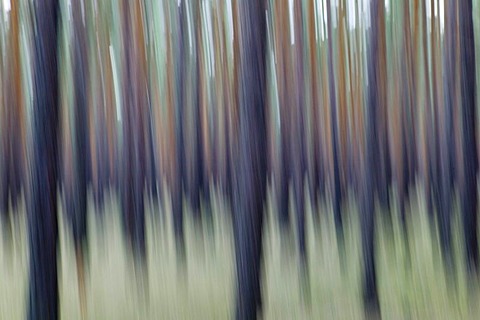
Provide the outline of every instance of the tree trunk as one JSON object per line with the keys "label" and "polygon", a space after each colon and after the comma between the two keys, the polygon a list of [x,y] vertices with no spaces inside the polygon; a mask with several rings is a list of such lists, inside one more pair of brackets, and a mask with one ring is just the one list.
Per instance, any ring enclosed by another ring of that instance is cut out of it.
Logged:
{"label": "tree trunk", "polygon": [[260,268],[262,253],[263,206],[266,194],[266,170],[267,166],[265,106],[266,83],[265,62],[266,40],[265,6],[263,0],[246,3],[242,1],[238,2],[239,29],[240,39],[236,36],[235,41],[240,41],[239,52],[238,86],[239,112],[239,153],[236,159],[234,183],[234,234],[235,240],[237,292],[236,297],[236,319],[256,319],[257,311],[261,311],[261,304]]}
{"label": "tree trunk", "polygon": [[59,317],[58,281],[57,276],[57,254],[58,234],[57,211],[57,173],[58,169],[57,138],[59,121],[58,98],[57,48],[58,22],[60,13],[58,1],[54,0],[40,0],[35,3],[36,28],[34,65],[34,122],[33,135],[36,140],[33,146],[33,157],[34,165],[30,191],[27,197],[28,201],[28,227],[30,251],[28,319],[55,319]]}
{"label": "tree trunk", "polygon": [[465,240],[466,262],[469,273],[478,271],[479,260],[477,227],[478,223],[477,206],[477,172],[478,168],[477,153],[476,130],[476,118],[475,97],[476,83],[474,39],[472,11],[472,0],[463,0],[458,3],[459,7],[460,41],[460,55],[459,59],[461,62],[460,79],[461,83],[461,104],[463,143],[462,149],[463,153],[463,180],[460,184],[461,207],[463,219],[463,224]]}

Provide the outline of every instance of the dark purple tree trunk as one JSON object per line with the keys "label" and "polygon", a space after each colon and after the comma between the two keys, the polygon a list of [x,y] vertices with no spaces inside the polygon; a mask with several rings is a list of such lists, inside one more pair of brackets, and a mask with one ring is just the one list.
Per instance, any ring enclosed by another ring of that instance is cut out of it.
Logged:
{"label": "dark purple tree trunk", "polygon": [[302,15],[302,3],[298,0],[294,2],[294,22],[297,27],[295,29],[296,34],[295,39],[294,53],[292,55],[295,74],[290,75],[292,83],[293,98],[292,123],[290,136],[292,167],[291,166],[293,184],[296,218],[300,271],[300,276],[303,293],[307,294],[304,298],[309,299],[309,277],[307,247],[306,228],[305,196],[304,179],[307,173],[306,138],[306,125],[307,121],[304,118],[307,110],[304,95],[305,89],[303,63],[303,51],[305,42],[303,38],[303,29],[299,26],[303,26]]}
{"label": "dark purple tree trunk", "polygon": [[257,319],[257,311],[261,311],[262,300],[261,298],[260,271],[262,252],[263,207],[266,194],[266,172],[267,168],[265,103],[266,85],[265,59],[266,41],[265,5],[262,0],[248,2],[238,1],[240,48],[238,77],[239,121],[238,154],[233,158],[235,171],[233,184],[234,226],[237,289],[236,294],[236,319]]}
{"label": "dark purple tree trunk", "polygon": [[183,121],[184,123],[184,96],[186,93],[184,89],[184,75],[185,71],[184,62],[184,24],[182,23],[185,19],[184,2],[179,7],[174,9],[174,22],[177,23],[177,39],[174,48],[174,52],[175,94],[174,102],[175,110],[175,123],[174,127],[175,137],[175,166],[176,180],[174,183],[174,188],[171,190],[172,194],[172,203],[174,231],[176,242],[177,258],[185,260],[184,225],[183,197],[185,185],[185,159]]}
{"label": "dark purple tree trunk", "polygon": [[143,58],[142,53],[143,39],[138,39],[144,35],[138,28],[142,28],[136,23],[139,16],[140,4],[136,1],[124,0],[123,5],[123,15],[124,67],[124,84],[123,114],[124,144],[123,148],[124,158],[122,208],[128,244],[131,248],[137,263],[138,262],[145,268],[146,251],[144,198],[146,145],[145,140],[145,111],[147,106],[144,84],[144,74],[142,68]]}
{"label": "dark purple tree trunk", "polygon": [[370,5],[371,28],[370,32],[368,50],[368,77],[369,81],[368,92],[368,102],[366,107],[365,126],[365,135],[364,166],[360,202],[360,214],[362,245],[363,271],[362,280],[364,305],[366,312],[377,312],[379,308],[376,271],[375,262],[375,236],[375,207],[374,202],[375,196],[376,166],[379,160],[377,142],[377,116],[379,105],[378,89],[379,87],[378,79],[379,69],[379,40],[378,11],[384,9],[382,0],[372,0]]}
{"label": "dark purple tree trunk", "polygon": [[57,46],[58,24],[60,12],[58,1],[54,0],[37,0],[35,4],[36,29],[34,45],[34,118],[33,129],[35,141],[33,145],[33,169],[31,187],[27,196],[28,202],[28,229],[30,250],[28,314],[28,319],[55,319],[59,317],[59,306],[57,268],[57,252],[58,234],[57,211],[58,134],[59,119],[58,96]]}
{"label": "dark purple tree trunk", "polygon": [[75,130],[73,143],[74,151],[74,159],[73,172],[69,173],[75,178],[68,181],[74,185],[66,187],[67,192],[73,193],[66,196],[66,211],[71,224],[75,245],[83,245],[86,237],[87,185],[87,164],[90,159],[88,157],[88,133],[87,112],[88,108],[87,97],[87,84],[88,74],[87,47],[86,30],[82,20],[82,14],[79,0],[73,6],[74,37],[73,50],[73,56],[74,60],[73,73],[74,104],[73,108],[75,123]]}
{"label": "dark purple tree trunk", "polygon": [[327,3],[327,16],[328,24],[327,28],[328,36],[328,62],[329,84],[329,91],[330,103],[332,148],[333,156],[333,178],[332,195],[334,220],[336,229],[337,241],[342,251],[343,249],[344,236],[343,233],[343,222],[341,209],[342,195],[342,190],[340,182],[340,159],[339,154],[340,150],[338,134],[337,109],[335,82],[333,63],[333,32],[331,6]]}
{"label": "dark purple tree trunk", "polygon": [[462,210],[467,266],[469,272],[478,272],[479,254],[477,228],[478,223],[477,206],[477,173],[478,169],[476,131],[476,116],[475,101],[476,93],[474,35],[473,29],[472,6],[472,0],[463,0],[458,3],[459,8],[460,40],[460,74],[461,102],[463,143],[462,147],[463,153],[462,180],[460,184],[461,210]]}
{"label": "dark purple tree trunk", "polygon": [[454,154],[453,108],[455,104],[455,92],[456,56],[455,52],[457,17],[456,14],[456,5],[454,1],[450,1],[446,13],[446,24],[444,48],[444,66],[446,71],[443,80],[445,89],[443,98],[444,100],[443,109],[439,110],[439,122],[437,139],[441,140],[438,146],[439,150],[438,164],[439,168],[438,189],[440,195],[438,203],[440,239],[441,240],[445,267],[450,270],[453,266],[452,245],[452,232],[451,228],[452,214],[452,200],[453,186],[452,159],[451,154]]}

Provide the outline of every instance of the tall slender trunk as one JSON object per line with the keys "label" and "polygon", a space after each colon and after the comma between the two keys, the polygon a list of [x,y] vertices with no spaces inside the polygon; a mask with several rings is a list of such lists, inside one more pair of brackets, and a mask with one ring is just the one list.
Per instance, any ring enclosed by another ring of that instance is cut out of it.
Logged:
{"label": "tall slender trunk", "polygon": [[236,308],[236,319],[255,319],[262,306],[260,279],[260,267],[262,256],[263,207],[266,194],[266,167],[267,169],[265,104],[266,86],[266,35],[265,4],[260,0],[247,3],[242,1],[238,2],[239,31],[240,39],[236,37],[236,41],[240,41],[238,79],[239,119],[239,155],[236,160],[233,189],[235,214],[234,221],[237,285]]}
{"label": "tall slender trunk", "polygon": [[475,105],[476,85],[474,38],[472,10],[472,0],[463,0],[458,2],[459,8],[460,40],[460,59],[461,110],[463,141],[462,149],[463,155],[463,180],[460,184],[461,206],[465,239],[466,261],[467,267],[469,272],[477,272],[479,265],[479,255],[477,227],[478,223],[477,202],[477,173],[478,169],[476,131],[476,109]]}
{"label": "tall slender trunk", "polygon": [[73,84],[74,96],[75,131],[74,152],[75,159],[73,176],[76,178],[69,182],[75,185],[68,190],[74,190],[74,202],[72,215],[73,231],[76,255],[79,293],[82,318],[86,317],[86,296],[84,278],[84,254],[86,244],[87,212],[87,160],[88,141],[87,132],[87,111],[88,107],[87,98],[87,89],[88,69],[86,29],[82,15],[81,0],[73,3],[73,49],[74,72],[73,76],[74,80]]}
{"label": "tall slender trunk", "polygon": [[375,244],[374,240],[375,228],[375,216],[374,201],[375,191],[376,171],[375,167],[379,161],[381,161],[377,144],[378,124],[380,110],[384,101],[380,91],[382,85],[380,76],[382,71],[386,66],[381,64],[386,62],[381,59],[382,51],[381,47],[383,42],[380,38],[384,33],[380,30],[384,25],[381,20],[384,16],[384,12],[385,8],[383,0],[373,0],[370,4],[371,27],[369,40],[368,53],[368,103],[366,109],[366,138],[364,156],[363,189],[360,206],[361,214],[362,254],[364,266],[363,275],[363,295],[366,312],[378,312],[379,307],[378,300],[377,279],[375,263]]}
{"label": "tall slender trunk", "polygon": [[332,188],[333,202],[333,211],[337,238],[337,242],[341,245],[343,244],[343,222],[341,210],[342,195],[340,169],[340,144],[338,136],[338,116],[337,112],[338,108],[336,99],[335,76],[334,78],[333,60],[333,47],[334,43],[333,38],[333,28],[331,6],[332,4],[327,1],[326,9],[327,13],[327,19],[328,23],[327,27],[328,39],[328,67],[329,81],[330,115],[331,134],[333,162],[333,184]]}
{"label": "tall slender trunk", "polygon": [[58,224],[57,219],[57,182],[58,162],[57,145],[59,120],[58,95],[57,45],[58,25],[60,13],[58,0],[40,0],[35,3],[36,29],[34,44],[34,116],[34,136],[36,140],[33,146],[33,154],[34,164],[31,188],[28,195],[28,227],[30,251],[28,319],[55,319],[59,317],[59,307],[57,265]]}

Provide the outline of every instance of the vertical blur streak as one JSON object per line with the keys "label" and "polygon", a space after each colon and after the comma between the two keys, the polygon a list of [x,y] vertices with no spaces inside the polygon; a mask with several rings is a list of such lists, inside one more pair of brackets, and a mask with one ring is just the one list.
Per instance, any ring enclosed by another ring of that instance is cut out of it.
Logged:
{"label": "vertical blur streak", "polygon": [[73,28],[73,58],[74,63],[73,70],[74,110],[75,124],[74,128],[75,132],[74,147],[74,168],[70,175],[74,177],[70,182],[69,189],[74,194],[69,197],[70,203],[67,202],[67,215],[71,217],[75,250],[81,315],[85,320],[86,312],[85,267],[84,262],[86,256],[87,210],[87,161],[89,161],[87,156],[89,148],[87,144],[88,139],[87,134],[87,110],[88,106],[87,101],[87,84],[89,65],[88,66],[87,46],[85,18],[83,9],[84,5],[84,0],[80,0],[72,2]]}
{"label": "vertical blur streak", "polygon": [[[127,241],[127,245],[132,252],[135,263],[135,271],[139,272],[146,267],[145,208],[144,199],[145,177],[145,143],[148,126],[145,125],[147,105],[146,94],[147,84],[146,79],[144,34],[140,0],[135,1],[123,1],[123,15],[124,69],[123,75],[124,79],[123,119],[124,129],[124,143],[123,147],[124,161],[122,188],[122,210]],[[147,274],[143,271],[141,277]]]}
{"label": "vertical blur streak", "polygon": [[238,93],[239,115],[238,147],[239,153],[234,157],[235,165],[233,192],[234,227],[237,285],[235,318],[240,319],[255,319],[258,312],[262,312],[262,302],[260,280],[260,266],[262,254],[262,233],[264,218],[263,209],[266,192],[266,170],[267,166],[266,143],[265,99],[266,89],[265,57],[266,47],[266,22],[264,18],[265,6],[262,0],[248,3],[241,1],[237,2],[239,28],[238,39],[240,45],[238,71]]}
{"label": "vertical blur streak", "polygon": [[[438,76],[438,71],[442,74],[447,74],[449,79],[452,74],[449,63],[442,64],[438,56],[441,53],[439,19],[434,25],[436,31],[432,39],[433,44],[435,51],[432,57],[433,67],[441,69],[433,71],[433,76],[436,82],[433,86],[439,90],[435,90],[434,103],[436,108],[437,144],[436,142],[437,153],[435,157],[437,160],[437,209],[439,213],[441,240],[444,253],[444,260],[447,270],[451,269],[453,265],[452,245],[451,210],[452,212],[451,196],[452,192],[451,187],[450,158],[448,150],[451,148],[450,141],[452,133],[450,122],[452,118],[451,113],[451,101],[447,90],[454,87],[453,84],[450,86],[444,86],[444,81],[445,77]],[[446,41],[447,45],[451,45],[452,41],[447,31]],[[443,53],[447,55],[448,51]]]}
{"label": "vertical blur streak", "polygon": [[[9,23],[9,30],[6,56],[9,62],[6,67],[5,78],[6,82],[5,99],[1,104],[3,113],[1,118],[0,147],[1,152],[0,157],[0,205],[1,219],[5,218],[6,226],[11,223],[10,212],[16,213],[23,183],[23,176],[26,157],[24,149],[25,145],[24,108],[22,90],[22,80],[20,46],[20,2],[17,0],[11,2],[11,12]],[[11,212],[9,209],[9,203],[11,203]],[[5,231],[9,232],[7,228]]]}
{"label": "vertical blur streak", "polygon": [[[197,318],[221,308],[239,319],[318,317],[316,312],[348,319],[363,311],[367,317],[448,317],[445,307],[462,316],[479,305],[463,303],[479,294],[478,193],[479,140],[478,113],[480,70],[480,0],[0,0],[0,246],[0,306],[0,319],[12,317],[2,309],[14,309],[18,291],[27,297],[27,319],[58,318],[60,309],[69,318],[72,302],[81,318],[110,316],[103,305],[115,300],[119,314],[142,303],[144,316],[167,318],[186,316],[180,309],[194,310]],[[342,293],[325,299],[331,288]],[[28,294],[21,288],[28,276]],[[131,275],[136,292],[127,284]],[[108,298],[97,298],[98,289]],[[104,285],[114,278],[115,286]],[[108,276],[100,272],[105,264]],[[165,275],[166,269],[178,276]]]}
{"label": "vertical blur streak", "polygon": [[34,48],[35,55],[34,62],[34,95],[33,136],[35,140],[33,147],[33,167],[31,187],[27,193],[27,206],[30,261],[29,268],[29,286],[28,319],[57,319],[59,315],[59,305],[57,267],[58,226],[57,219],[57,199],[58,145],[59,110],[58,105],[57,42],[59,10],[58,0],[37,0],[35,4],[35,10],[36,32]]}
{"label": "vertical blur streak", "polygon": [[363,189],[360,206],[362,243],[362,255],[364,267],[363,289],[364,303],[375,312],[378,307],[377,278],[374,260],[374,229],[375,225],[374,216],[374,191],[375,179],[373,166],[377,159],[377,154],[376,149],[377,143],[375,140],[376,134],[376,111],[378,102],[377,93],[378,84],[376,63],[378,59],[378,45],[377,36],[378,28],[377,21],[378,9],[383,10],[379,3],[383,0],[373,0],[370,4],[371,29],[370,33],[368,51],[368,100],[365,112],[366,129],[364,157],[363,182]]}
{"label": "vertical blur streak", "polygon": [[[455,133],[453,129],[454,123],[455,95],[455,76],[456,72],[455,63],[456,59],[455,50],[455,44],[456,40],[455,29],[457,18],[455,9],[456,1],[449,0],[447,3],[447,9],[445,12],[445,39],[443,49],[443,60],[444,74],[443,79],[444,95],[439,99],[443,100],[443,109],[440,113],[439,128],[439,132],[438,138],[444,142],[439,144],[440,152],[440,178],[441,186],[440,190],[441,194],[441,209],[444,213],[441,215],[447,218],[447,224],[450,224],[452,214],[453,214],[452,196],[454,185],[454,157],[451,155],[455,149],[454,142],[454,137]],[[452,234],[452,229],[447,231]],[[447,239],[451,242],[453,240]]]}
{"label": "vertical blur streak", "polygon": [[174,149],[175,154],[174,167],[175,172],[172,191],[172,208],[174,216],[174,230],[176,237],[177,255],[182,261],[185,259],[184,220],[184,215],[183,202],[185,174],[184,138],[183,123],[185,108],[183,101],[185,92],[184,89],[184,76],[185,72],[184,57],[184,22],[186,21],[184,9],[185,1],[180,1],[178,6],[170,4],[170,11],[172,31],[176,36],[173,42],[172,52],[173,56],[171,60],[174,76],[173,86],[174,90],[172,107],[174,108],[174,134],[173,138],[175,142]]}
{"label": "vertical blur streak", "polygon": [[337,124],[337,111],[336,88],[336,82],[334,76],[334,53],[333,48],[334,44],[332,19],[333,19],[331,4],[327,0],[326,13],[327,17],[328,51],[328,76],[329,90],[328,95],[330,99],[329,104],[331,135],[330,133],[331,140],[333,159],[331,160],[333,164],[333,169],[332,190],[333,212],[338,242],[343,244],[343,221],[341,213],[341,193],[340,178],[339,147]]}
{"label": "vertical blur streak", "polygon": [[474,273],[478,272],[479,260],[477,227],[478,223],[477,200],[477,182],[478,160],[476,134],[476,112],[475,103],[476,87],[475,58],[472,10],[472,0],[463,0],[458,2],[459,14],[460,38],[460,54],[459,61],[461,62],[460,79],[461,92],[462,124],[463,157],[462,174],[463,181],[460,182],[461,206],[463,218],[466,256],[466,265],[468,273]]}

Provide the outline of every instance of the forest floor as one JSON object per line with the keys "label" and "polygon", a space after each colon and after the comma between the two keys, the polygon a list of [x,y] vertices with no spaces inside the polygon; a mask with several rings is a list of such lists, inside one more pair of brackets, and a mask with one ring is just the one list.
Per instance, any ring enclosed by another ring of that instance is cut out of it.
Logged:
{"label": "forest floor", "polygon": [[[234,255],[230,211],[221,197],[212,196],[213,223],[202,231],[195,227],[190,217],[185,220],[187,262],[184,270],[177,267],[169,203],[148,205],[147,220],[148,302],[140,286],[136,284],[132,260],[127,253],[121,230],[118,201],[110,195],[106,201],[102,225],[90,205],[88,241],[89,246],[86,288],[88,319],[232,319],[234,307]],[[346,259],[343,268],[340,262],[330,204],[324,201],[312,208],[310,200],[307,206],[307,222],[311,304],[306,303],[301,293],[295,244],[286,245],[281,241],[277,222],[272,216],[273,209],[268,209],[264,238],[264,264],[263,279],[264,319],[363,319],[360,284],[361,246],[358,213],[354,200],[349,199],[344,206]],[[459,220],[456,215],[453,225],[455,247],[456,281],[450,282],[445,278],[438,246],[438,235],[434,234],[432,239],[423,197],[414,192],[408,207],[408,223],[411,265],[406,258],[404,243],[397,216],[396,205],[392,206],[393,223],[389,225],[379,212],[377,227],[377,266],[381,310],[383,319],[477,319],[480,312],[480,296],[477,282],[467,285],[464,269]],[[25,319],[28,260],[25,206],[23,205],[16,217],[9,242],[3,225],[0,241],[0,319]],[[75,258],[72,241],[60,215],[59,281],[62,319],[80,319]],[[312,213],[318,214],[320,218],[314,223]],[[454,211],[458,213],[458,202]]]}

